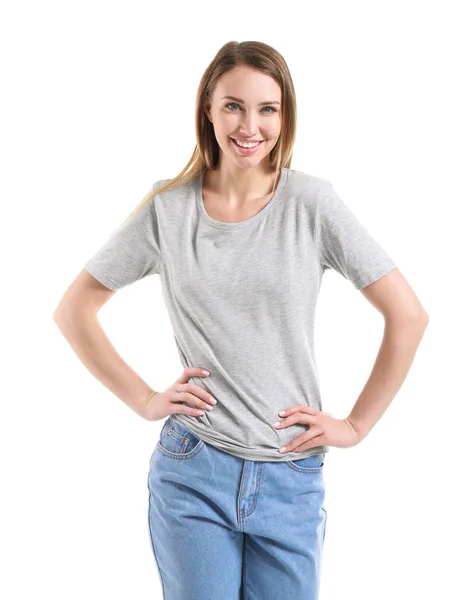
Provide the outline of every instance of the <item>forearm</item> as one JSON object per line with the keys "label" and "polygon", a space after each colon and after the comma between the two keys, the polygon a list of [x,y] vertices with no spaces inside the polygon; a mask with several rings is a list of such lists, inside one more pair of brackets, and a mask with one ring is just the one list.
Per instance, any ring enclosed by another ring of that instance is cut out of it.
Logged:
{"label": "forearm", "polygon": [[358,433],[361,439],[365,438],[387,409],[403,383],[409,371],[418,347],[428,324],[428,320],[424,318],[410,321],[406,323],[395,323],[386,321],[382,342],[371,373],[368,380],[356,402],[348,418]]}
{"label": "forearm", "polygon": [[97,315],[89,311],[80,311],[76,310],[69,310],[67,315],[55,316],[54,320],[62,333],[78,357],[87,369],[108,389],[140,416],[144,416],[145,399],[153,390],[121,357],[117,352],[106,335],[99,322]]}

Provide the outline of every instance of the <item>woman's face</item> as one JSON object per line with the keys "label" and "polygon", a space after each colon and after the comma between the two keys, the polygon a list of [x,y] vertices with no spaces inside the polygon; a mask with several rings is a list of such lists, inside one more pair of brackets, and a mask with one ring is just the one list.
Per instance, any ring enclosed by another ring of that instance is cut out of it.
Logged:
{"label": "woman's face", "polygon": [[[211,98],[211,103],[205,106],[206,113],[213,126],[215,134],[220,150],[220,163],[224,160],[230,161],[241,167],[250,167],[259,164],[271,151],[276,144],[281,130],[281,88],[274,79],[268,75],[246,66],[234,67],[234,68],[222,76],[218,82]],[[254,148],[244,149],[239,148],[234,139],[241,141],[257,141],[261,142]]]}

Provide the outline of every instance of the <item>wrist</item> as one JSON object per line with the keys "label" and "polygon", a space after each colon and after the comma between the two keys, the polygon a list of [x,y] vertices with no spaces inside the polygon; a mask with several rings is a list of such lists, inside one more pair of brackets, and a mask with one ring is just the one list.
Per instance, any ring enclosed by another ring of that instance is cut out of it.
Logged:
{"label": "wrist", "polygon": [[349,416],[345,418],[345,419],[356,433],[358,437],[359,441],[361,441],[366,437],[369,432],[368,428],[363,427],[363,425],[356,421],[350,416]]}
{"label": "wrist", "polygon": [[139,413],[143,418],[147,418],[147,410],[150,404],[152,403],[153,399],[159,392],[153,390],[149,390],[142,399],[142,401]]}

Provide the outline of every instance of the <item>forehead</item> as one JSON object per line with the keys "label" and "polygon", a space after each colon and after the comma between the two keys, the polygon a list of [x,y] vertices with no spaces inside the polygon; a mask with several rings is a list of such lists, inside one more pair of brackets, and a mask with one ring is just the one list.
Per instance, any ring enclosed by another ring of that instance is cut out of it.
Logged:
{"label": "forehead", "polygon": [[267,74],[257,70],[246,67],[236,67],[222,75],[218,81],[214,92],[214,96],[221,101],[226,95],[237,99],[245,103],[256,104],[262,103],[281,102],[281,90],[279,85],[274,78]]}

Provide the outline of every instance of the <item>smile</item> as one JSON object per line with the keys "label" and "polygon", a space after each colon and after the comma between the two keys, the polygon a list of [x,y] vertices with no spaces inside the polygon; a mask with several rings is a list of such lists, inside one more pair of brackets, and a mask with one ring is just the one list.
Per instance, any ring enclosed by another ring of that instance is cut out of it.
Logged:
{"label": "smile", "polygon": [[242,154],[248,155],[254,153],[258,148],[264,141],[264,140],[261,141],[250,146],[242,146],[233,138],[231,138],[235,146],[240,152]]}

